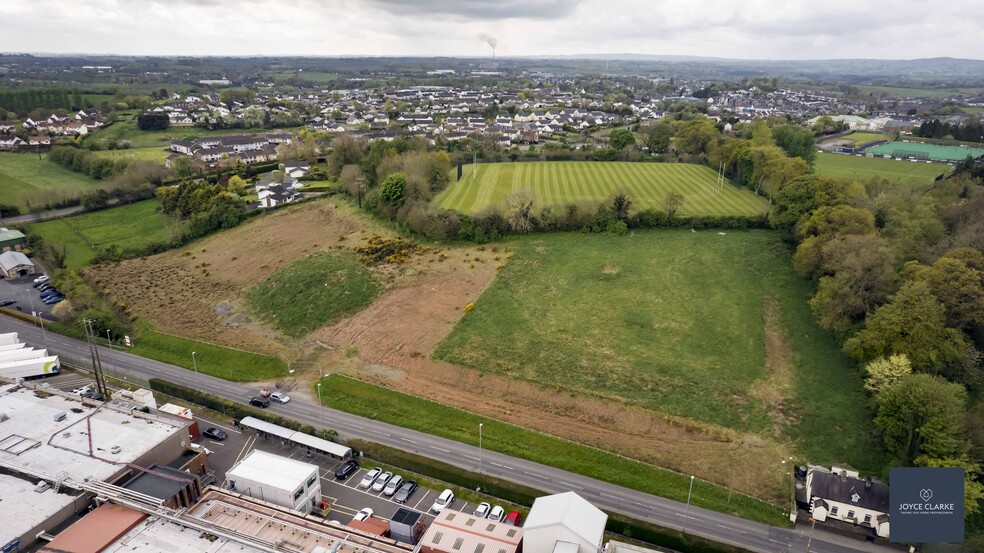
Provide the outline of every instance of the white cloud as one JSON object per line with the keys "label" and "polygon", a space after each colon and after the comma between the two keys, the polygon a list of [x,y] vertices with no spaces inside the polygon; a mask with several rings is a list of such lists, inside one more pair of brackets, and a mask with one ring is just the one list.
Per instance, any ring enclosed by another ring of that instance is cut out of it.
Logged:
{"label": "white cloud", "polygon": [[480,38],[484,33],[498,38],[498,55],[621,53],[696,55],[743,58],[909,58],[942,56],[984,58],[984,43],[978,39],[984,16],[976,0],[955,0],[927,9],[925,2],[897,0],[887,10],[883,4],[853,0],[699,0],[441,0],[86,0],[0,0],[0,51],[216,55],[487,55],[489,48]]}

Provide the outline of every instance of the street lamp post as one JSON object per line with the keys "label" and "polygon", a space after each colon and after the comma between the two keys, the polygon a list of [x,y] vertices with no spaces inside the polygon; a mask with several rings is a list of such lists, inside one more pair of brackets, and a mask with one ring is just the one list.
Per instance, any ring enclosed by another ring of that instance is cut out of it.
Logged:
{"label": "street lamp post", "polygon": [[483,423],[479,423],[479,472],[482,473],[482,435]]}
{"label": "street lamp post", "polygon": [[320,416],[322,429],[324,429],[324,416],[322,399],[321,388],[322,383],[319,381],[317,384],[317,388],[319,404],[319,414]]}
{"label": "street lamp post", "polygon": [[111,338],[111,333],[110,329],[106,329],[108,344],[111,350],[112,349],[113,349]]}
{"label": "street lamp post", "polygon": [[32,317],[35,317],[40,325],[42,331],[43,339],[47,348],[48,344],[47,340],[46,333],[43,322],[43,318],[41,317],[39,312],[35,311],[33,300],[30,289],[26,289],[24,293],[28,296],[31,308],[32,313]]}
{"label": "street lamp post", "polygon": [[196,375],[196,385],[199,390],[201,390],[201,387],[199,375],[197,367],[196,352],[194,351],[191,353],[193,361],[193,365]]}
{"label": "street lamp post", "polygon": [[686,533],[687,524],[689,520],[689,511],[691,499],[693,484],[695,476],[691,475],[690,480],[690,484],[688,494],[687,506],[685,515],[685,519],[683,529],[683,533]]}

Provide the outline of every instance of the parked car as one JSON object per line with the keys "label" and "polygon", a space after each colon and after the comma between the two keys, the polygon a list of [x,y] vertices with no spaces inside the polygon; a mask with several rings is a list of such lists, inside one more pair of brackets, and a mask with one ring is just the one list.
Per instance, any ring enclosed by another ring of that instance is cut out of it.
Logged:
{"label": "parked car", "polygon": [[43,298],[49,297],[53,295],[61,295],[59,291],[54,288],[50,288],[40,293],[40,297]]}
{"label": "parked car", "polygon": [[392,472],[387,471],[377,478],[370,490],[378,492],[382,491],[388,482],[393,476]]}
{"label": "parked car", "polygon": [[406,481],[392,499],[397,503],[403,504],[408,501],[417,488],[417,482],[414,480]]}
{"label": "parked car", "polygon": [[39,292],[43,292],[53,288],[53,285],[49,283],[43,283],[42,285],[38,287]]}
{"label": "parked car", "polygon": [[249,400],[249,404],[256,407],[265,408],[269,407],[270,403],[270,399],[265,397],[259,396],[255,396]]}
{"label": "parked car", "polygon": [[431,508],[435,513],[439,513],[452,504],[454,500],[454,493],[449,489],[445,489],[434,502]]}
{"label": "parked car", "polygon": [[272,400],[282,404],[286,404],[290,401],[290,397],[288,395],[281,392],[274,392],[268,397]]}
{"label": "parked car", "polygon": [[80,387],[72,390],[71,394],[76,394],[81,395],[92,392],[91,386],[87,385]]}
{"label": "parked car", "polygon": [[53,305],[59,303],[65,299],[63,296],[58,295],[52,296],[47,298],[43,300],[43,303],[47,305]]}
{"label": "parked car", "polygon": [[491,508],[490,504],[486,502],[481,502],[478,506],[473,513],[474,516],[481,518],[486,518],[488,515]]}
{"label": "parked car", "polygon": [[505,515],[504,509],[500,506],[496,505],[491,510],[488,515],[488,519],[496,522],[500,522],[504,519]]}
{"label": "parked car", "polygon": [[6,300],[0,301],[0,307],[6,307],[14,304],[17,301],[8,299],[9,300]]}
{"label": "parked car", "polygon": [[50,277],[46,275],[42,275],[38,277],[33,280],[35,285],[39,285],[49,281]]}
{"label": "parked car", "polygon": [[103,401],[103,397],[101,393],[91,391],[81,395],[81,397],[91,399],[98,401]]}
{"label": "parked car", "polygon": [[366,507],[361,510],[355,515],[353,520],[359,521],[363,521],[368,519],[372,517],[374,513],[371,508]]}
{"label": "parked car", "polygon": [[375,481],[378,476],[383,472],[382,468],[376,467],[369,471],[363,478],[359,485],[360,488],[370,488]]}
{"label": "parked car", "polygon": [[228,438],[228,434],[224,431],[220,429],[213,427],[209,427],[203,432],[203,436],[207,438],[212,439],[216,441],[222,441]]}
{"label": "parked car", "polygon": [[393,496],[400,488],[404,481],[402,476],[398,475],[394,475],[386,484],[383,490],[383,495],[388,496]]}
{"label": "parked car", "polygon": [[520,512],[516,511],[511,511],[504,522],[507,524],[514,526],[521,526],[522,516]]}
{"label": "parked car", "polygon": [[344,480],[358,469],[358,464],[354,460],[350,460],[336,468],[335,473],[335,478],[340,480]]}

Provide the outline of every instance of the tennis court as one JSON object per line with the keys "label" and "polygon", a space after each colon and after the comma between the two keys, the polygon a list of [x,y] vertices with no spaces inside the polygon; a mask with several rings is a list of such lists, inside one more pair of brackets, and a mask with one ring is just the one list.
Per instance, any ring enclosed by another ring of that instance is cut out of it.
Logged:
{"label": "tennis court", "polygon": [[896,141],[866,149],[865,153],[881,154],[885,156],[897,158],[908,158],[925,160],[954,162],[964,160],[968,155],[975,158],[984,155],[984,149],[955,145],[940,145],[917,142]]}

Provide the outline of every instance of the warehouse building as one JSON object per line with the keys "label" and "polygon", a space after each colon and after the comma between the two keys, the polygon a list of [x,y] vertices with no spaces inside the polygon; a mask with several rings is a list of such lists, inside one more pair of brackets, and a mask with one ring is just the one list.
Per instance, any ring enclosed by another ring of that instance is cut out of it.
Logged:
{"label": "warehouse building", "polygon": [[32,274],[34,274],[36,270],[34,265],[27,256],[18,251],[6,251],[0,254],[0,277],[7,279],[14,279]]}
{"label": "warehouse building", "polygon": [[20,250],[24,248],[26,244],[26,238],[24,234],[19,231],[6,228],[0,227],[0,253],[13,250]]}
{"label": "warehouse building", "polygon": [[440,513],[430,525],[420,542],[421,553],[517,553],[522,551],[524,529],[506,524],[447,509]]}
{"label": "warehouse building", "polygon": [[603,538],[608,516],[603,512],[573,492],[558,494],[537,498],[534,502],[524,526],[524,540],[523,549],[525,553],[598,553],[602,551]]}

